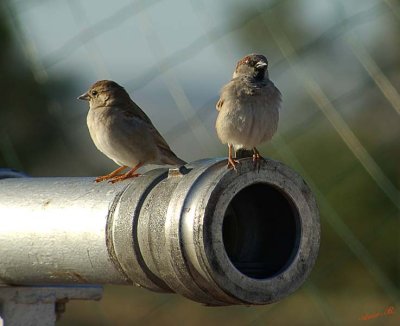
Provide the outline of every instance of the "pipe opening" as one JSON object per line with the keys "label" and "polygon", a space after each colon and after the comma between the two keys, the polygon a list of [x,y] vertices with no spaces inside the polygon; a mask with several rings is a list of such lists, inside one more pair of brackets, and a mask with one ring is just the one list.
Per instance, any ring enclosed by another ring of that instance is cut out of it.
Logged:
{"label": "pipe opening", "polygon": [[235,195],[229,204],[224,217],[223,226],[223,241],[226,252],[233,265],[243,274],[251,278],[262,279],[273,277],[287,268],[291,263],[298,249],[300,237],[300,226],[299,215],[292,202],[279,190],[273,186],[265,183],[261,183],[248,186]]}

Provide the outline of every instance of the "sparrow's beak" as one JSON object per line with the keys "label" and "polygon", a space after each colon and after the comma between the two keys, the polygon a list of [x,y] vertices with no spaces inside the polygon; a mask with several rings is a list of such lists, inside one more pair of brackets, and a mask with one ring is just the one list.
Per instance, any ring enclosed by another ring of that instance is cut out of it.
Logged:
{"label": "sparrow's beak", "polygon": [[263,68],[267,66],[267,63],[263,61],[260,61],[256,63],[255,67],[258,68]]}
{"label": "sparrow's beak", "polygon": [[82,100],[84,100],[89,101],[90,99],[90,97],[88,93],[87,92],[83,94],[78,97],[77,99]]}

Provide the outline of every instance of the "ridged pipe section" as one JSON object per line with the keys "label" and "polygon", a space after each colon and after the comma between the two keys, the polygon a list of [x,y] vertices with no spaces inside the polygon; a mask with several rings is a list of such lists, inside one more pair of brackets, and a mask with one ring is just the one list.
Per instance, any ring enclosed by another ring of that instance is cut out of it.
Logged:
{"label": "ridged pipe section", "polygon": [[94,183],[92,178],[9,178],[0,180],[0,282],[17,285],[78,284],[135,284],[153,291],[178,293],[192,300],[209,305],[266,304],[280,300],[300,287],[311,271],[318,253],[320,237],[319,213],[313,194],[300,176],[282,163],[271,160],[262,163],[259,170],[255,169],[251,159],[242,159],[237,172],[226,169],[226,160],[211,159],[194,162],[178,170],[156,169],[129,181],[114,184]]}

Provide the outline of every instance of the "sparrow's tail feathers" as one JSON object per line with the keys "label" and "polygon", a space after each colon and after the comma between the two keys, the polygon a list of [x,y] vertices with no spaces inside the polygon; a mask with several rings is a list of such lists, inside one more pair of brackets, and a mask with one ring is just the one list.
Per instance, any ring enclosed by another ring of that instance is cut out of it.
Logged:
{"label": "sparrow's tail feathers", "polygon": [[166,152],[162,153],[164,154],[162,157],[162,162],[165,164],[172,165],[176,165],[181,166],[186,164],[187,162],[177,157],[172,151],[168,151],[168,153]]}

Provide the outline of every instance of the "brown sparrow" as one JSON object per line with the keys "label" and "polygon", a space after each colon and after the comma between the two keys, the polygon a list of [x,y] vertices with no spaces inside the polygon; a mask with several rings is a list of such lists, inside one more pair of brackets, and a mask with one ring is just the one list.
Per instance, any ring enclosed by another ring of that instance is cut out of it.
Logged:
{"label": "brown sparrow", "polygon": [[[172,151],[164,139],[154,126],[149,118],[131,99],[125,89],[113,81],[101,80],[93,84],[87,92],[78,97],[78,99],[89,101],[89,111],[87,117],[87,123],[92,140],[98,149],[108,157],[116,162],[120,167],[108,175],[97,177],[96,182],[107,180],[112,183],[134,177],[139,176],[136,172],[139,168],[147,164],[172,165],[184,165],[186,162],[178,158]],[[132,168],[124,174],[119,173],[128,167]]]}
{"label": "brown sparrow", "polygon": [[268,62],[265,56],[258,54],[250,54],[238,61],[232,80],[223,87],[220,93],[220,98],[216,104],[216,108],[219,112],[216,122],[216,130],[219,138],[223,144],[228,144],[228,168],[232,168],[236,170],[236,166],[239,162],[232,157],[232,150],[245,149],[253,150],[253,160],[254,164],[259,166],[259,160],[263,159],[256,147],[260,144],[271,139],[277,130],[281,100],[281,93],[269,79],[268,72]]}

